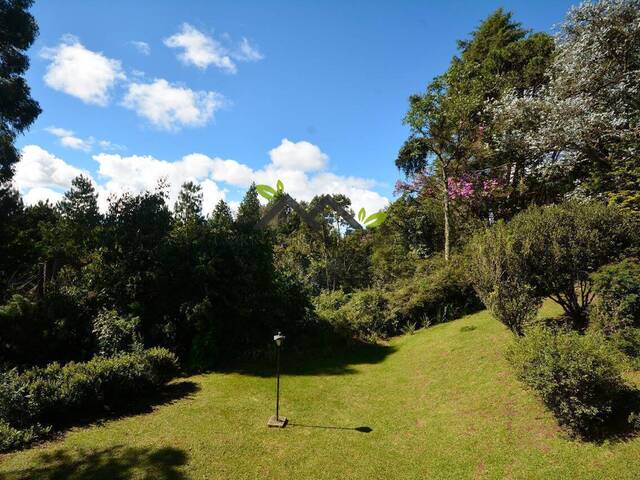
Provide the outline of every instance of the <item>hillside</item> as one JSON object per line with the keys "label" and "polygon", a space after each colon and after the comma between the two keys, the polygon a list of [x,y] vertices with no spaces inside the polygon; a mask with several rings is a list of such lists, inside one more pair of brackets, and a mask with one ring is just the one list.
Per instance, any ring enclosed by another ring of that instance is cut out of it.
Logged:
{"label": "hillside", "polygon": [[640,477],[640,438],[596,444],[569,440],[531,392],[524,389],[513,377],[502,355],[511,334],[484,311],[474,315],[394,339],[387,345],[353,353],[352,357],[297,364],[282,380],[282,410],[292,424],[284,430],[268,430],[265,425],[273,407],[274,378],[250,373],[217,373],[191,377],[174,386],[175,398],[147,412],[73,430],[60,439],[32,449],[0,457],[0,479],[209,479],[292,478],[296,479],[551,478],[631,479]]}

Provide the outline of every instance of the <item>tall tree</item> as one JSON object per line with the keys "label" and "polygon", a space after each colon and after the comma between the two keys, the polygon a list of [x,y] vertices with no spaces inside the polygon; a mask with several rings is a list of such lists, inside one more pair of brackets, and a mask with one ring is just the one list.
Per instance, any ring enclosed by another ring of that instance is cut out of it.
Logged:
{"label": "tall tree", "polygon": [[237,219],[237,225],[253,227],[260,219],[260,205],[256,187],[254,183],[252,183],[241,202],[238,210]]}
{"label": "tall tree", "polygon": [[23,75],[28,68],[29,61],[25,51],[30,47],[38,33],[38,28],[34,18],[28,11],[34,0],[0,0],[0,183],[10,180],[13,175],[13,166],[19,159],[19,155],[14,145],[15,138],[31,125],[41,111],[39,104],[30,97],[30,89]]}
{"label": "tall tree", "polygon": [[183,183],[174,208],[174,215],[179,224],[183,224],[197,222],[202,220],[202,204],[203,200],[202,187],[191,181]]}
{"label": "tall tree", "polygon": [[496,114],[505,124],[504,130],[511,132],[500,143],[515,145],[517,149],[536,158],[540,173],[548,176],[547,183],[560,183],[559,192],[604,198],[636,211],[640,211],[640,85],[640,0],[602,0],[594,3],[588,2],[570,10],[558,34],[556,54],[548,73],[551,80],[545,88],[521,96],[515,93],[504,97],[495,107]]}
{"label": "tall tree", "polygon": [[497,98],[510,88],[523,90],[544,81],[544,69],[553,47],[551,38],[543,34],[530,34],[511,19],[511,15],[499,9],[487,18],[472,34],[470,40],[459,42],[461,57],[454,57],[448,70],[429,84],[424,93],[411,96],[409,109],[403,121],[410,127],[410,134],[398,154],[396,164],[405,174],[412,176],[425,173],[434,178],[433,184],[440,193],[443,211],[444,247],[445,258],[449,259],[451,239],[451,185],[456,177],[492,166],[494,159],[483,136],[487,120],[482,113],[486,102]]}

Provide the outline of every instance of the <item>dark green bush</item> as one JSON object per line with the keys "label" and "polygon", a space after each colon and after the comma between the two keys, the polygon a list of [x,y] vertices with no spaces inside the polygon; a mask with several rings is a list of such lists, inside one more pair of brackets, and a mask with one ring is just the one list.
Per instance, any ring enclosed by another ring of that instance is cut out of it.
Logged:
{"label": "dark green bush", "polygon": [[636,365],[640,367],[640,262],[636,259],[629,258],[619,262],[605,266],[592,275],[592,279],[595,293],[595,299],[590,309],[589,316],[591,329],[602,332],[618,349],[630,357]]}
{"label": "dark green bush", "polygon": [[125,353],[111,357],[98,357],[83,363],[72,362],[63,366],[56,363],[18,373],[15,369],[0,373],[0,421],[4,426],[0,431],[4,438],[0,438],[0,444],[10,445],[22,438],[25,442],[35,439],[40,433],[50,428],[58,428],[76,419],[98,414],[106,409],[118,408],[126,405],[139,396],[153,392],[175,375],[178,367],[176,357],[165,349],[155,348],[133,353]]}
{"label": "dark green bush", "polygon": [[450,261],[446,262],[441,258],[428,259],[419,263],[413,276],[408,279],[401,280],[391,285],[387,294],[388,300],[389,316],[395,319],[400,327],[410,324],[421,326],[444,322],[481,309],[481,303],[473,288],[467,274],[468,266],[468,259],[461,254],[451,255]]}
{"label": "dark green bush", "polygon": [[621,413],[615,410],[620,407],[619,399],[627,390],[622,375],[622,362],[619,354],[613,349],[603,336],[595,334],[581,335],[576,332],[554,332],[541,326],[527,331],[525,336],[517,338],[508,351],[508,358],[513,366],[518,378],[538,393],[547,407],[553,412],[560,424],[567,427],[575,434],[588,437],[602,431],[614,417]]}
{"label": "dark green bush", "polygon": [[318,318],[332,327],[334,331],[344,337],[351,337],[366,340],[373,340],[387,337],[397,332],[398,325],[394,318],[388,316],[386,295],[381,289],[368,289],[358,290],[350,294],[346,294],[340,290],[323,292],[315,298],[314,304]]}

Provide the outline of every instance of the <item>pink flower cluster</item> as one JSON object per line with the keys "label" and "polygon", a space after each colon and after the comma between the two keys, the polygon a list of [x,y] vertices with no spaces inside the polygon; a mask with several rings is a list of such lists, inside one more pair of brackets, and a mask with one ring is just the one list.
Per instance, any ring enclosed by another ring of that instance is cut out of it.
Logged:
{"label": "pink flower cluster", "polygon": [[475,189],[473,184],[468,178],[463,177],[459,178],[449,178],[447,188],[450,198],[454,199],[465,198],[463,199],[469,198],[474,195]]}

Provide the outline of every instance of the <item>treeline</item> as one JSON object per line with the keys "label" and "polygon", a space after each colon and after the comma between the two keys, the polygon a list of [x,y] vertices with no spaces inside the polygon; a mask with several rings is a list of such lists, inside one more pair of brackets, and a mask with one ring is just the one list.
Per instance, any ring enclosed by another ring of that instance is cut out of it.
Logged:
{"label": "treeline", "polygon": [[187,367],[208,368],[223,358],[236,358],[249,351],[262,348],[277,327],[295,333],[306,317],[309,299],[295,278],[274,267],[271,233],[254,228],[261,214],[255,188],[250,189],[234,219],[227,205],[221,201],[206,220],[201,212],[202,194],[193,183],[185,183],[172,213],[162,189],[112,199],[104,216],[98,209],[97,195],[90,181],[82,176],[75,179],[71,188],[56,206],[44,202],[26,208],[15,191],[7,190],[3,199],[11,208],[2,229],[20,233],[2,245],[4,252],[0,261],[4,281],[0,314],[2,337],[0,355],[5,362],[14,365],[46,364],[51,361],[87,360],[96,354],[111,354],[140,345],[166,347],[177,353]]}

